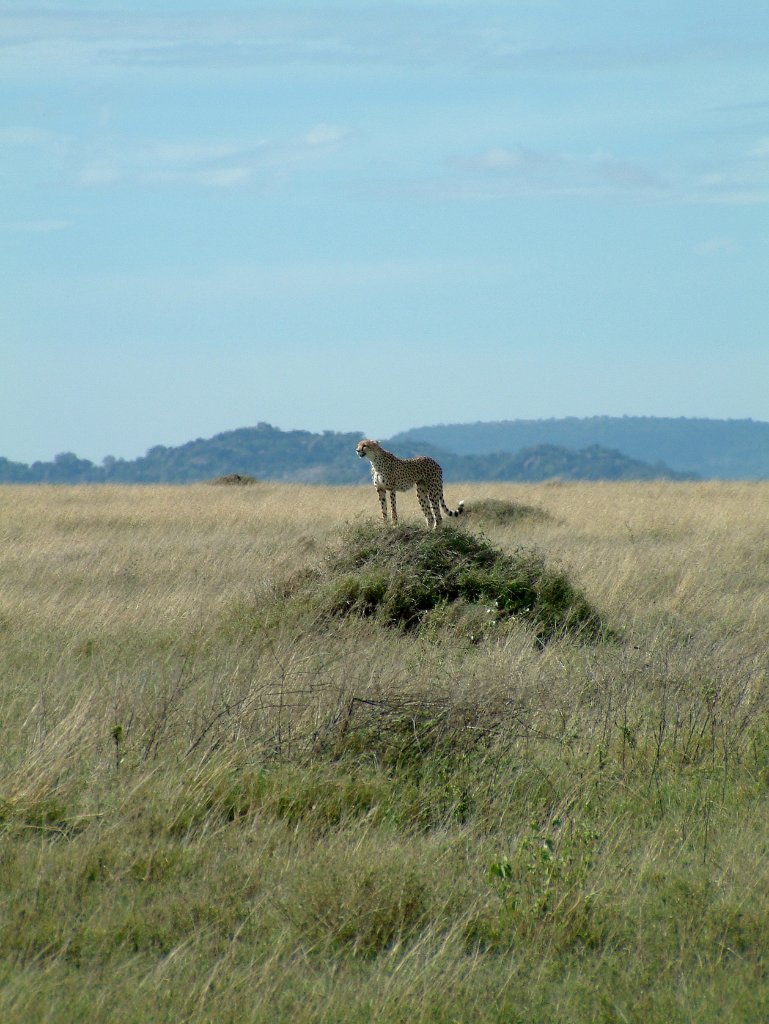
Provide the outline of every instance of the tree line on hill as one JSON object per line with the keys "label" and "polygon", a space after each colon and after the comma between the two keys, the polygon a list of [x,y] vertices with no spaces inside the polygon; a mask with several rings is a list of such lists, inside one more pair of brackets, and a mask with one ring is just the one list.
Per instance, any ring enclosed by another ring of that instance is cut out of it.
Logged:
{"label": "tree line on hill", "polygon": [[[68,484],[87,483],[193,483],[235,474],[250,475],[260,480],[333,484],[363,483],[369,479],[369,466],[356,456],[355,447],[363,432],[332,432],[284,431],[262,422],[256,426],[220,433],[209,439],[200,438],[175,447],[155,446],[133,461],[107,456],[99,466],[70,452],[57,455],[52,462],[35,462],[29,465],[0,458],[0,482]],[[446,481],[508,481],[535,482],[556,478],[564,480],[596,480],[695,479],[696,474],[672,470],[658,459],[654,465],[593,443],[579,450],[547,443],[529,445],[518,450],[471,454],[457,453],[404,437],[400,441],[385,442],[401,457],[429,454],[441,463]]]}

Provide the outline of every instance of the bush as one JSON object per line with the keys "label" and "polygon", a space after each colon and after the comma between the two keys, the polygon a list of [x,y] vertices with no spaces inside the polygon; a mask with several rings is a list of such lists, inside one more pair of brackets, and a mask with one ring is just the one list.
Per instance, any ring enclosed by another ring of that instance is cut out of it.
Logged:
{"label": "bush", "polygon": [[233,473],[216,477],[207,482],[213,485],[236,486],[248,486],[257,483],[256,478],[250,475],[244,474]]}
{"label": "bush", "polygon": [[516,523],[526,520],[540,521],[550,519],[550,515],[546,510],[536,507],[499,499],[489,498],[475,502],[465,507],[465,513],[471,521],[475,520],[502,525]]}
{"label": "bush", "polygon": [[548,569],[540,554],[520,549],[510,556],[494,548],[489,542],[448,524],[435,531],[425,531],[422,526],[410,525],[391,530],[367,524],[350,529],[341,552],[329,558],[319,599],[325,612],[336,617],[372,617],[384,625],[412,632],[438,619],[449,606],[459,604],[472,613],[476,622],[479,606],[487,624],[497,624],[511,618],[522,619],[532,626],[538,640],[543,643],[569,632],[593,640],[606,633],[600,617],[563,571]]}

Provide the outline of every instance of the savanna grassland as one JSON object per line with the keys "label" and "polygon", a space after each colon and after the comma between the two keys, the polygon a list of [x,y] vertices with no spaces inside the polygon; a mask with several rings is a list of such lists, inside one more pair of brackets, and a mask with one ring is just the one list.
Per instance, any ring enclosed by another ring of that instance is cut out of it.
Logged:
{"label": "savanna grassland", "polygon": [[0,493],[0,1019],[7,1024],[54,1022],[296,1022],[709,1022],[769,1020],[769,484],[647,484],[451,486],[447,500],[467,499],[468,515],[444,531],[450,551],[420,528],[413,494],[400,498],[401,533],[384,533],[374,489],[257,485],[246,487],[2,487]]}

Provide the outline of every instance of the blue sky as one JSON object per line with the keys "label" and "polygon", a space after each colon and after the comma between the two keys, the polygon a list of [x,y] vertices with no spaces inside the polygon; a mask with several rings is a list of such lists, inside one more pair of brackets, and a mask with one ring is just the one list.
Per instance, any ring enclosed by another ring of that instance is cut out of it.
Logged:
{"label": "blue sky", "polygon": [[381,439],[408,427],[443,422],[606,414],[769,418],[769,24],[765,2],[578,0],[275,1],[28,2],[0,3],[0,311],[0,455],[27,462],[70,450],[97,462],[265,421],[284,429],[356,430]]}

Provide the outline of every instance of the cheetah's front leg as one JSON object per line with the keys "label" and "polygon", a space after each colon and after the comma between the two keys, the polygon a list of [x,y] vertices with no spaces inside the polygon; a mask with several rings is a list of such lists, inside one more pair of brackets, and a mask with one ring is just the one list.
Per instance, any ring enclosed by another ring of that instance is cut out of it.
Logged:
{"label": "cheetah's front leg", "polygon": [[396,494],[395,490],[391,490],[390,495],[391,507],[393,524],[397,526],[398,519],[397,521],[396,498]]}
{"label": "cheetah's front leg", "polygon": [[382,512],[383,519],[386,524],[388,522],[387,507],[386,497],[386,493],[385,489],[377,488],[378,495]]}

